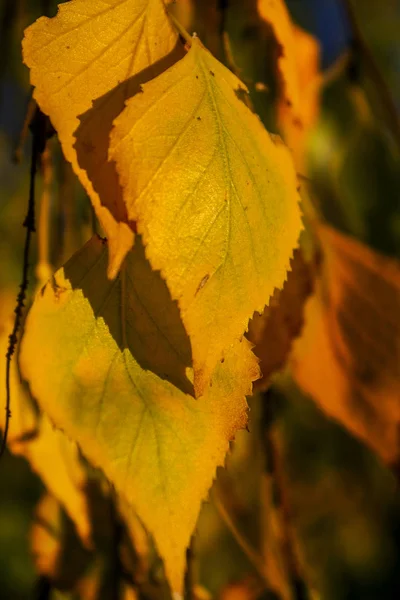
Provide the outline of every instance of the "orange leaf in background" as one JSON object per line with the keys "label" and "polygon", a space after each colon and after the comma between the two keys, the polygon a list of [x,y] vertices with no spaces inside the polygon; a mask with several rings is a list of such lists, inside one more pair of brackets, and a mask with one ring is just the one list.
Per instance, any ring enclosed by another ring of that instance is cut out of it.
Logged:
{"label": "orange leaf in background", "polygon": [[311,126],[315,123],[318,112],[318,95],[320,83],[319,68],[319,57],[320,49],[319,44],[313,36],[294,24],[291,19],[284,0],[258,0],[258,10],[262,19],[270,25],[279,47],[278,68],[279,93],[278,106],[278,121],[284,138],[294,155],[297,168],[302,171],[304,167],[304,151],[305,137]]}
{"label": "orange leaf in background", "polygon": [[114,164],[108,162],[109,135],[114,118],[120,113],[126,100],[140,89],[140,83],[156,75],[177,59],[172,54],[178,38],[166,14],[162,0],[74,0],[59,6],[59,13],[53,18],[42,17],[26,30],[23,45],[24,60],[30,69],[31,83],[35,87],[34,96],[43,112],[49,116],[59,136],[64,153],[89,195],[101,224],[109,240],[109,277],[115,277],[126,254],[133,245],[134,235],[128,220]]}
{"label": "orange leaf in background", "polygon": [[387,462],[395,461],[400,455],[399,425],[400,418],[400,265],[398,261],[381,255],[359,242],[325,225],[318,228],[323,251],[322,275],[317,281],[316,294],[308,300],[305,310],[305,324],[301,338],[295,341],[291,357],[292,370],[297,383],[331,416],[339,421],[368,444]]}
{"label": "orange leaf in background", "polygon": [[310,269],[303,257],[300,249],[296,249],[291,264],[291,269],[288,273],[287,279],[282,290],[275,290],[269,305],[261,315],[255,314],[250,322],[247,337],[254,345],[253,352],[260,360],[262,378],[256,381],[254,385],[254,390],[264,390],[268,388],[272,374],[278,370],[284,367],[293,341],[299,334],[303,325],[304,305],[306,299],[312,291],[312,278]]}

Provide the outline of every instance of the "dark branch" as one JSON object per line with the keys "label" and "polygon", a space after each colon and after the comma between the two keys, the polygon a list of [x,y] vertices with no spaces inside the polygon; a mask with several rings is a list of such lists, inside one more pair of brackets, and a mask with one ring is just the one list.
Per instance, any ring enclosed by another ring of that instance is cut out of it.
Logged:
{"label": "dark branch", "polygon": [[20,286],[20,290],[17,296],[13,329],[9,337],[9,342],[6,354],[6,414],[4,430],[2,442],[0,450],[0,458],[4,453],[6,446],[11,415],[11,394],[10,385],[11,361],[16,349],[18,340],[18,334],[21,326],[25,305],[26,295],[29,283],[28,272],[29,274],[29,260],[32,235],[35,231],[35,182],[39,158],[44,149],[46,142],[46,128],[47,118],[37,109],[31,125],[32,135],[32,149],[28,209],[23,225],[26,229],[26,233],[23,260],[22,280]]}

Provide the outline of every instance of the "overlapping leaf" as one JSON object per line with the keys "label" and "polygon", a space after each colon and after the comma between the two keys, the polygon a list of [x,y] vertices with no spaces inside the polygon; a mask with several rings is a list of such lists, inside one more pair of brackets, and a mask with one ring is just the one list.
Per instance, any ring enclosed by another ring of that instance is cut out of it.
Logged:
{"label": "overlapping leaf", "polygon": [[292,355],[292,367],[295,378],[305,392],[311,395],[327,413],[340,421],[354,433],[375,449],[385,461],[393,461],[398,459],[400,452],[398,431],[400,419],[400,267],[398,261],[379,254],[357,241],[336,231],[330,227],[320,225],[319,230],[323,251],[322,275],[317,282],[316,294],[308,300],[305,310],[305,324],[301,338],[295,342]]}
{"label": "overlapping leaf", "polygon": [[143,92],[128,101],[126,109],[117,119],[111,138],[110,157],[116,160],[129,217],[137,221],[152,267],[161,271],[173,298],[178,301],[183,321],[192,345],[195,393],[199,395],[205,392],[215,366],[232,342],[243,334],[254,311],[262,311],[275,287],[281,287],[285,278],[290,256],[297,241],[301,225],[295,174],[289,153],[279,141],[271,139],[259,120],[237,96],[245,92],[239,80],[205,50],[197,38],[193,38],[192,46],[185,58],[158,77],[143,86]]}
{"label": "overlapping leaf", "polygon": [[[103,469],[118,491],[127,498],[152,534],[165,561],[167,575],[173,589],[179,592],[182,586],[185,550],[195,525],[201,503],[211,484],[217,466],[223,464],[229,443],[238,428],[242,428],[247,421],[245,395],[251,393],[251,383],[258,375],[258,366],[246,340],[237,343],[227,352],[225,361],[216,368],[207,394],[199,402],[167,380],[173,380],[183,388],[191,378],[186,356],[181,353],[182,344],[175,342],[184,332],[175,303],[167,299],[168,292],[164,282],[146,261],[139,238],[130,254],[119,277],[114,282],[106,281],[107,253],[105,243],[95,237],[55,276],[54,289],[50,284],[38,295],[28,318],[21,354],[23,369],[35,396],[57,425],[78,442],[89,460]],[[42,358],[39,363],[32,358],[39,352]]]}
{"label": "overlapping leaf", "polygon": [[110,241],[110,276],[115,276],[126,253],[133,244],[133,233],[128,223],[115,168],[107,159],[109,134],[113,120],[123,108],[125,100],[138,91],[140,82],[154,76],[175,60],[171,53],[177,42],[177,37],[166,15],[162,0],[73,0],[60,6],[57,16],[51,19],[43,17],[26,30],[23,46],[25,63],[30,67],[31,81],[35,87],[34,96],[43,112],[49,115],[58,133],[65,154],[90,196],[97,215]]}

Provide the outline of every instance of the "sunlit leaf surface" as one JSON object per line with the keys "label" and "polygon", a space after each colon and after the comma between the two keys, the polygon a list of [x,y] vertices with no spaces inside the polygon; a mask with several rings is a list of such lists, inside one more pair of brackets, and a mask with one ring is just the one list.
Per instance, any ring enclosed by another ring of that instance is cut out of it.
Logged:
{"label": "sunlit leaf surface", "polygon": [[60,5],[58,15],[51,19],[43,17],[26,30],[23,45],[24,61],[30,67],[31,82],[35,87],[34,96],[43,112],[49,115],[61,141],[64,152],[91,198],[96,213],[108,237],[110,245],[110,276],[115,276],[126,253],[133,244],[133,233],[129,225],[114,165],[108,162],[107,152],[112,121],[123,108],[125,100],[138,91],[141,82],[153,77],[174,60],[170,55],[177,42],[177,37],[166,14],[162,0],[74,0]]}
{"label": "sunlit leaf surface", "polygon": [[152,267],[161,271],[173,298],[178,301],[183,321],[192,345],[195,390],[197,397],[205,392],[216,363],[224,356],[231,344],[243,334],[254,311],[262,311],[276,287],[282,287],[301,225],[295,174],[290,155],[281,142],[271,138],[256,115],[238,97],[246,92],[240,81],[205,49],[197,38],[193,38],[192,47],[184,58],[160,76],[143,86],[143,92],[131,99],[123,113],[117,118],[111,139],[110,157],[116,160],[129,217],[136,220]]}
{"label": "sunlit leaf surface", "polygon": [[[184,372],[191,380],[191,370],[186,368],[186,357],[174,353],[176,338],[183,334],[176,303],[166,300],[167,289],[163,280],[147,264],[139,239],[116,280],[110,283],[106,276],[107,252],[105,243],[98,238],[94,238],[56,274],[53,288],[49,283],[38,295],[28,318],[21,354],[23,371],[37,400],[58,426],[79,443],[83,452],[92,463],[101,467],[120,493],[125,496],[153,536],[164,561],[172,590],[181,591],[185,561],[185,550],[195,525],[201,504],[212,482],[217,466],[223,464],[230,441],[247,420],[246,394],[251,393],[251,383],[258,375],[258,364],[246,340],[234,344],[212,375],[212,384],[204,397],[198,401],[169,382],[174,378],[185,389]],[[39,363],[32,358],[39,352],[42,358]]]}

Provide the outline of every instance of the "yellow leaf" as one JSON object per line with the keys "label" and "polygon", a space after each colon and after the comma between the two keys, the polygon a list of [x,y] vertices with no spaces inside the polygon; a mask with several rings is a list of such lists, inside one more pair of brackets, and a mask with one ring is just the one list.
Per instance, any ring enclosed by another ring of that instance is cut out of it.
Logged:
{"label": "yellow leaf", "polygon": [[[290,256],[298,238],[301,225],[295,174],[290,155],[281,142],[271,138],[258,119],[237,96],[244,92],[242,83],[206,50],[197,38],[193,38],[192,47],[184,58],[160,76],[143,86],[143,93],[129,100],[123,113],[117,118],[111,136],[110,157],[116,160],[130,219],[137,220],[138,231],[143,235],[147,255],[153,268],[161,271],[173,298],[178,301],[183,321],[192,346],[196,397],[205,392],[215,366],[233,342],[243,334],[254,311],[262,311],[275,287],[281,287],[285,278]],[[160,110],[165,117],[160,119]]]}
{"label": "yellow leaf", "polygon": [[319,59],[320,49],[319,44],[313,36],[294,24],[291,19],[284,0],[258,0],[258,12],[262,19],[271,26],[274,35],[279,46],[279,54],[277,62],[279,87],[278,114],[278,120],[283,137],[293,153],[298,169],[304,170],[304,155],[306,135],[316,120],[318,113],[318,99],[321,80],[319,72]]}
{"label": "yellow leaf", "polygon": [[317,281],[316,294],[309,299],[305,308],[305,323],[302,335],[294,344],[291,360],[294,376],[301,388],[307,393],[331,416],[338,420],[373,448],[386,461],[393,461],[399,457],[400,383],[400,262],[381,255],[354,239],[339,233],[327,225],[320,225],[318,230],[323,252],[322,274]]}
{"label": "yellow leaf", "polygon": [[[17,355],[15,352],[11,364],[10,391],[11,413],[7,443],[9,449],[12,453],[25,457],[32,469],[40,477],[47,488],[60,502],[74,522],[84,544],[90,545],[91,529],[84,489],[86,478],[75,444],[69,441],[62,432],[54,430],[46,415],[40,415],[26,385],[21,380],[18,368]],[[8,344],[8,337],[12,330],[13,323],[12,312],[15,305],[15,298],[2,294],[1,316],[0,341],[0,371],[5,373],[5,357]],[[0,430],[4,430],[6,396],[4,384],[0,389]]]}
{"label": "yellow leaf", "polygon": [[30,69],[31,82],[35,87],[34,96],[43,112],[49,115],[61,141],[64,153],[88,193],[110,243],[110,278],[115,276],[126,253],[133,246],[133,232],[128,222],[115,167],[107,158],[109,135],[113,120],[123,108],[125,100],[138,91],[140,83],[155,75],[175,60],[171,53],[178,39],[166,14],[162,0],[73,0],[60,6],[57,16],[51,19],[43,17],[26,30],[23,45],[24,60]]}
{"label": "yellow leaf", "polygon": [[[38,422],[37,412],[26,385],[21,380],[17,363],[17,353],[15,353],[12,358],[10,369],[10,381],[11,415],[7,440],[7,445],[11,452],[15,452],[19,445],[36,433]],[[6,388],[4,375],[6,368],[6,357],[9,341],[9,336],[12,331],[14,323],[15,296],[4,292],[1,294],[0,315],[0,371],[2,375],[2,382],[0,386],[0,430],[4,431],[6,413],[5,409],[6,405]]]}
{"label": "yellow leaf", "polygon": [[[77,442],[90,461],[103,469],[118,491],[124,495],[153,536],[165,563],[167,576],[174,591],[181,592],[185,560],[185,549],[195,526],[201,503],[211,485],[217,466],[223,464],[230,441],[247,420],[245,395],[251,393],[251,383],[258,375],[258,364],[246,340],[235,344],[213,374],[211,388],[200,402],[170,383],[160,367],[163,353],[176,354],[171,362],[164,360],[169,377],[178,378],[178,363],[190,373],[175,341],[181,335],[176,304],[165,299],[166,287],[158,272],[151,271],[138,238],[118,278],[113,283],[106,279],[106,245],[99,238],[94,238],[55,275],[54,289],[49,285],[40,292],[29,314],[21,351],[22,366],[35,397],[58,426]],[[40,352],[40,363],[34,359]]]}

